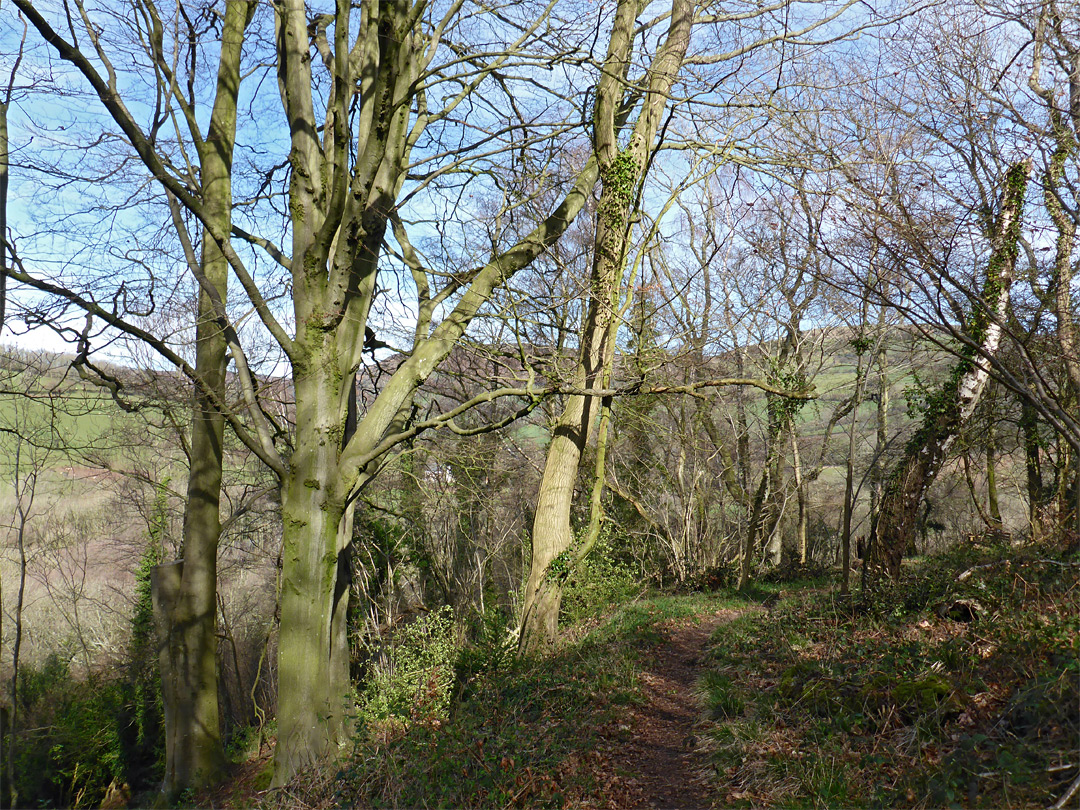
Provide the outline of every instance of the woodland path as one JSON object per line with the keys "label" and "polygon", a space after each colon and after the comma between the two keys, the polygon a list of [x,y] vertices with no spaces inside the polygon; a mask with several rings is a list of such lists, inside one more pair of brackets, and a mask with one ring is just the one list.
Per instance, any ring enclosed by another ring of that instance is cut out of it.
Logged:
{"label": "woodland path", "polygon": [[623,723],[623,742],[613,750],[612,763],[621,783],[623,800],[629,799],[629,807],[665,810],[695,810],[711,806],[700,775],[704,764],[695,750],[695,726],[701,714],[701,701],[696,682],[702,673],[707,641],[716,627],[737,617],[742,611],[725,610],[710,614],[666,623],[660,627],[666,639],[647,655],[641,677],[642,704],[631,706]]}

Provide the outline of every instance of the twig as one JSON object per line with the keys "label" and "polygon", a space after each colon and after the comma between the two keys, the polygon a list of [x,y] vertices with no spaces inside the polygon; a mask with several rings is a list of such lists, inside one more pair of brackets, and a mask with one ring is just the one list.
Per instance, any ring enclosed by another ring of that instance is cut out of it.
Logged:
{"label": "twig", "polygon": [[1002,560],[999,561],[973,567],[968,569],[957,576],[957,581],[962,582],[966,581],[976,571],[998,567],[1013,562],[1010,560]]}
{"label": "twig", "polygon": [[1046,810],[1062,810],[1080,789],[1080,775],[1079,773],[1063,796],[1055,803],[1049,806]]}

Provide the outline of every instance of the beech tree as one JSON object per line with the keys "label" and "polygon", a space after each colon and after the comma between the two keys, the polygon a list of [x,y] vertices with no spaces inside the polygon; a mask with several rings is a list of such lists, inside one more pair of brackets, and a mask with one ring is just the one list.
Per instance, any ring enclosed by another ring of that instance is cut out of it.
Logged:
{"label": "beech tree", "polygon": [[[299,0],[281,0],[273,5],[273,45],[249,35],[253,69],[241,74],[240,96],[251,108],[267,109],[257,65],[272,63],[279,83],[280,118],[242,127],[236,141],[269,152],[245,200],[234,200],[232,224],[218,215],[186,154],[185,136],[164,144],[158,133],[173,115],[130,96],[140,85],[134,74],[156,77],[149,98],[163,97],[174,80],[170,60],[152,49],[120,67],[109,54],[125,25],[136,40],[159,20],[184,18],[185,8],[136,3],[129,18],[75,1],[69,10],[18,0],[16,4],[47,48],[73,67],[113,127],[108,143],[125,143],[162,210],[173,200],[181,215],[197,222],[209,252],[219,251],[244,299],[244,309],[226,301],[224,280],[214,281],[190,253],[187,264],[212,315],[211,331],[224,337],[239,393],[225,400],[207,370],[187,361],[170,340],[143,327],[130,300],[131,278],[97,278],[85,285],[69,275],[44,273],[33,252],[16,240],[12,280],[87,312],[88,317],[147,344],[190,379],[210,408],[279,477],[284,528],[279,662],[277,784],[317,758],[332,754],[348,734],[351,711],[345,624],[353,503],[398,447],[424,431],[442,425],[501,392],[487,392],[445,413],[418,420],[412,406],[415,393],[468,329],[495,289],[550,248],[579,213],[599,176],[598,162],[589,153],[568,173],[553,174],[554,151],[537,148],[546,141],[572,137],[583,99],[567,82],[591,63],[583,30],[595,30],[596,21],[555,5],[511,5],[496,15],[464,3],[337,3],[332,12],[316,12]],[[403,318],[402,308],[414,319],[401,359],[376,396],[359,409],[353,382],[369,332]],[[279,387],[260,373],[249,333],[271,336],[288,364],[295,410],[284,414],[271,403]],[[532,164],[535,191],[556,199],[537,220],[501,183],[516,170],[516,154],[550,154],[548,166]],[[522,413],[534,407],[540,396],[525,385],[511,389]],[[413,297],[404,308],[390,301],[387,291],[396,287]],[[625,120],[638,100],[632,93],[618,115]],[[242,226],[235,219],[240,204],[253,212]],[[276,232],[271,219],[258,216],[278,210],[282,218]],[[444,226],[451,205],[460,230]],[[278,303],[282,285],[289,295],[287,308]],[[151,293],[159,279],[144,279]]]}

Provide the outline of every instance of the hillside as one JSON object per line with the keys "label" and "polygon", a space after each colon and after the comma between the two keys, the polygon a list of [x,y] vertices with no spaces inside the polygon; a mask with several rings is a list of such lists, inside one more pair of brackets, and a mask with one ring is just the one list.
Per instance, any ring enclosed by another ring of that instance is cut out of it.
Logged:
{"label": "hillside", "polygon": [[[842,600],[834,595],[849,417],[835,422],[832,446],[820,447],[827,425],[852,391],[856,358],[843,331],[829,335],[813,380],[819,398],[797,413],[799,451],[822,464],[807,488],[810,537],[806,567],[758,549],[752,587],[740,594],[731,589],[745,511],[722,486],[722,445],[755,484],[768,459],[766,398],[755,389],[719,389],[702,398],[627,397],[620,407],[611,467],[622,491],[607,495],[607,528],[595,553],[568,574],[559,647],[551,657],[514,660],[515,631],[529,527],[552,411],[541,407],[503,432],[461,437],[432,431],[390,463],[358,508],[349,630],[358,730],[348,760],[338,768],[310,772],[280,791],[267,792],[274,735],[276,621],[281,522],[273,481],[233,439],[227,447],[224,530],[218,566],[222,719],[237,778],[195,802],[206,806],[730,807],[804,806],[1031,806],[1063,794],[1073,771],[1077,719],[1054,708],[1071,702],[1069,651],[1076,652],[1076,556],[1069,546],[1009,546],[1000,532],[973,548],[982,531],[961,464],[946,469],[932,492],[918,551],[949,554],[913,560],[903,582]],[[130,390],[123,403],[65,371],[65,358],[41,357],[36,377],[17,356],[4,361],[10,392],[0,413],[13,429],[0,443],[3,500],[18,519],[2,547],[4,650],[13,649],[15,584],[25,570],[21,619],[20,792],[48,807],[149,802],[161,765],[153,664],[138,647],[147,630],[147,566],[181,553],[187,399],[175,376],[110,367]],[[902,391],[942,376],[942,356],[901,333],[888,345],[890,454],[911,432]],[[513,379],[521,369],[464,348],[431,381],[421,400],[427,415],[459,401],[463,378]],[[1026,539],[1022,455],[1003,429],[997,466],[1003,513],[1018,542]],[[858,412],[856,532],[864,532],[878,403],[866,402]],[[776,537],[787,543],[794,524],[794,489],[777,500]],[[705,364],[708,374],[731,374],[732,357],[718,354]],[[283,418],[289,419],[288,385],[269,379]],[[687,370],[675,360],[657,367],[657,378],[677,381]],[[10,682],[11,666],[5,656],[0,677]]]}
{"label": "hillside", "polygon": [[561,649],[548,659],[512,663],[495,637],[467,647],[457,663],[451,713],[421,706],[407,723],[381,721],[367,725],[343,763],[329,771],[311,771],[279,791],[267,791],[256,771],[263,758],[239,763],[243,781],[212,796],[219,807],[551,807],[584,808],[922,807],[1005,808],[1068,806],[1079,782],[1075,745],[1080,736],[1076,666],[1080,644],[1074,619],[1080,609],[1080,558],[1053,548],[965,548],[912,566],[898,586],[871,599],[837,600],[828,580],[767,581],[748,598],[727,590],[678,596],[639,592],[617,606],[594,602],[593,615],[568,628]]}

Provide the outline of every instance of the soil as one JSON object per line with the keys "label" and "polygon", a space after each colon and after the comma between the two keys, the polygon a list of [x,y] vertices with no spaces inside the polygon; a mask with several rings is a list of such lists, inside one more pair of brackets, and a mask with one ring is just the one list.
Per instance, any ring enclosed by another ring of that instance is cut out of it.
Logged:
{"label": "soil", "polygon": [[667,810],[695,810],[712,806],[703,783],[704,764],[696,750],[695,727],[701,715],[701,699],[697,687],[707,640],[717,625],[737,617],[738,611],[728,610],[712,615],[662,625],[666,640],[651,652],[641,676],[643,702],[630,708],[620,727],[620,743],[613,748],[612,764],[622,783],[620,793],[628,807]]}

